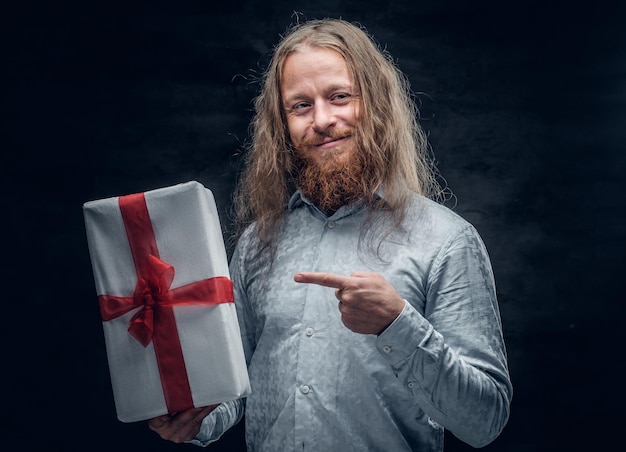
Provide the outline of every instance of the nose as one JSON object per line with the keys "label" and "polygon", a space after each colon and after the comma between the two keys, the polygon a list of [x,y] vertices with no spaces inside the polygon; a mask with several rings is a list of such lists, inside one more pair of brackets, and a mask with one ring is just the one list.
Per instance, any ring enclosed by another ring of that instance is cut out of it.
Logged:
{"label": "nose", "polygon": [[319,133],[323,133],[331,127],[335,125],[336,119],[333,111],[332,106],[326,103],[322,102],[323,103],[318,103],[314,106],[313,119],[313,123],[312,125],[314,130]]}

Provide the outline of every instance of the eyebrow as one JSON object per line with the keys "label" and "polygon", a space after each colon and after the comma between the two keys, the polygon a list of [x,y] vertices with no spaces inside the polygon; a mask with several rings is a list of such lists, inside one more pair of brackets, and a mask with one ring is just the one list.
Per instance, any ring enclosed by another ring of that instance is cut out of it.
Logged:
{"label": "eyebrow", "polygon": [[304,98],[304,96],[300,94],[293,94],[288,97],[284,99],[283,100],[283,106],[287,107],[293,103]]}

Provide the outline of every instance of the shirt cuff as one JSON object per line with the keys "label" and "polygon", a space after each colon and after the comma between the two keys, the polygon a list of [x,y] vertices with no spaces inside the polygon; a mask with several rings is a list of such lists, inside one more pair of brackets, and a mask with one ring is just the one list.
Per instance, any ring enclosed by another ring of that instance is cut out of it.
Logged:
{"label": "shirt cuff", "polygon": [[222,404],[211,412],[203,419],[200,430],[194,439],[187,442],[198,446],[205,447],[219,439],[219,435],[217,438],[213,437],[215,429],[216,423],[216,419],[218,415],[219,411],[223,404]]}
{"label": "shirt cuff", "polygon": [[433,329],[429,322],[408,302],[405,299],[405,305],[399,316],[376,338],[376,346],[379,351],[390,363],[394,367],[405,360],[414,353],[416,349],[420,347],[431,334]]}

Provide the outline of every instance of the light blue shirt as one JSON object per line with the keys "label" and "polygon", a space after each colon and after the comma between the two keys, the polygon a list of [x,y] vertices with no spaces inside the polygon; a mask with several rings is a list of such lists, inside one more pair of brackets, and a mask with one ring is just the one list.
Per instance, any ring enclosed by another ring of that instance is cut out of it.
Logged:
{"label": "light blue shirt", "polygon": [[[297,191],[290,201],[272,267],[266,257],[253,257],[250,230],[241,237],[230,264],[243,343],[247,358],[252,391],[248,399],[225,403],[208,416],[193,444],[208,445],[240,419],[245,406],[246,440],[248,451],[342,451],[443,451],[444,427],[475,448],[493,442],[507,422],[512,392],[491,264],[482,240],[473,226],[446,207],[415,195],[403,225],[404,231],[396,231],[385,237],[380,246],[368,247],[367,237],[359,246],[360,228],[369,211],[361,205],[344,207],[328,218]],[[348,275],[355,271],[380,272],[406,301],[399,317],[379,336],[354,333],[343,326],[333,288],[294,282],[293,275],[305,271],[320,271]]]}

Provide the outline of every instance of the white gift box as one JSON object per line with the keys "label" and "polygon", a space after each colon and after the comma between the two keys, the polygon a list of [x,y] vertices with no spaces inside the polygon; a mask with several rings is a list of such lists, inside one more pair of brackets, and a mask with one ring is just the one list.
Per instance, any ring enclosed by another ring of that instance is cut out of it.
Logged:
{"label": "white gift box", "polygon": [[[245,397],[251,391],[234,303],[225,249],[217,211],[212,193],[198,182],[193,181],[142,193],[87,202],[82,206],[96,290],[101,308],[106,349],[117,416],[121,422],[134,422],[193,407],[199,407]],[[130,326],[134,319],[140,324],[135,331]],[[160,273],[152,269],[163,270],[163,278],[151,277]],[[141,325],[150,325],[154,330],[152,334]]]}

